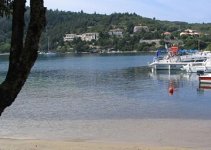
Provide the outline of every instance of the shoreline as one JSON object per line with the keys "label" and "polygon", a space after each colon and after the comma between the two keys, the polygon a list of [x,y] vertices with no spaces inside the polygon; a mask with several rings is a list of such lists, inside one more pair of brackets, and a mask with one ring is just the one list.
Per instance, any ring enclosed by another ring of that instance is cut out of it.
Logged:
{"label": "shoreline", "polygon": [[6,56],[10,54],[11,53],[0,53],[0,56]]}
{"label": "shoreline", "polygon": [[0,139],[0,149],[5,150],[9,150],[13,149],[18,150],[27,150],[31,149],[36,150],[82,150],[192,150],[191,148],[179,147],[169,147],[161,146],[145,145],[134,143],[133,144],[124,142],[125,143],[119,142],[110,142],[94,141],[89,142],[91,141],[76,140],[68,141],[62,140],[64,141],[58,140],[40,140],[36,139],[32,140],[22,139]]}
{"label": "shoreline", "polygon": [[[58,150],[53,147],[63,147],[58,149],[66,150],[66,147],[75,147],[71,150],[139,150],[191,150],[209,150],[211,146],[211,120],[177,119],[126,119],[124,120],[74,120],[70,121],[66,120],[60,121],[37,121],[31,120],[23,121],[19,120],[16,122],[12,121],[6,122],[1,122],[4,126],[1,125],[3,129],[0,129],[0,149],[9,150],[7,146],[15,146],[9,149],[20,146],[20,148],[15,150],[21,150],[36,149],[35,145],[40,145],[38,149],[42,149],[42,146],[54,150]],[[5,132],[5,125],[9,130]]]}
{"label": "shoreline", "polygon": [[[116,52],[111,52],[99,53],[85,52],[78,53],[72,52],[66,52],[62,53],[58,52],[54,52],[57,54],[135,54],[150,53],[154,53],[157,51],[114,51]],[[11,53],[0,53],[0,56],[6,56],[10,54]],[[38,54],[41,55],[46,55],[44,54]]]}

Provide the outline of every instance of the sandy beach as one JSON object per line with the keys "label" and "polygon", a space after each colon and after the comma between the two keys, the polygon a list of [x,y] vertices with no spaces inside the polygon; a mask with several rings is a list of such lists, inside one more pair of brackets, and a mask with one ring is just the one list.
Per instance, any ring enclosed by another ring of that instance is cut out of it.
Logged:
{"label": "sandy beach", "polygon": [[[5,132],[2,125],[0,144],[0,150],[187,150],[210,150],[211,146],[210,142],[211,140],[211,121],[207,120],[162,119],[143,119],[137,120],[129,119],[127,120],[86,120],[55,122],[56,121],[46,123],[45,121],[41,122],[34,122],[32,121],[19,123],[11,125],[7,122],[2,122],[9,126],[10,131]],[[50,130],[45,130],[47,125]]]}
{"label": "sandy beach", "polygon": [[122,143],[110,143],[96,142],[76,141],[62,141],[42,140],[28,140],[0,139],[0,149],[3,150],[191,150],[188,148],[171,147],[145,146],[140,144]]}

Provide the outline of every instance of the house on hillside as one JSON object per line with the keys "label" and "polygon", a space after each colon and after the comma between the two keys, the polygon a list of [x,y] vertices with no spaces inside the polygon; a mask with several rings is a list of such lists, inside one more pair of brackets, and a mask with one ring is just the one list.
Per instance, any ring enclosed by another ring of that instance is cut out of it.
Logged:
{"label": "house on hillside", "polygon": [[134,26],[133,32],[135,33],[143,31],[149,32],[149,30],[148,26],[144,26],[140,25],[138,26]]}
{"label": "house on hillside", "polygon": [[65,34],[64,38],[63,36],[63,40],[64,42],[68,41],[72,41],[76,38],[78,38],[78,35],[74,34]]}
{"label": "house on hillside", "polygon": [[197,30],[186,29],[186,30],[180,33],[180,36],[186,35],[191,36],[200,36],[202,34],[196,31]]}
{"label": "house on hillside", "polygon": [[123,34],[124,30],[119,28],[115,29],[113,29],[108,32],[109,35],[112,36],[123,37]]}
{"label": "house on hillside", "polygon": [[72,41],[76,38],[81,38],[82,41],[87,41],[98,40],[99,36],[99,33],[85,33],[80,35],[74,34],[65,34],[65,37],[64,35],[63,40],[64,42],[69,41],[71,42]]}
{"label": "house on hillside", "polygon": [[99,33],[85,33],[81,35],[80,36],[82,41],[89,41],[96,40],[96,42],[99,38]]}
{"label": "house on hillside", "polygon": [[165,32],[163,33],[161,34],[165,36],[170,36],[171,34],[171,32]]}

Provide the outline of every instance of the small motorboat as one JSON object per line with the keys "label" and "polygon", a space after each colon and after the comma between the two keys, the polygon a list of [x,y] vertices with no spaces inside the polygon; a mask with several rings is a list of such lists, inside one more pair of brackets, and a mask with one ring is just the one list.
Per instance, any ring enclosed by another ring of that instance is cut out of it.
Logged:
{"label": "small motorboat", "polygon": [[[202,65],[201,62],[203,62],[207,60],[209,58],[211,58],[211,53],[207,53],[197,52],[193,54],[183,55],[179,55],[179,48],[174,46],[168,49],[167,50],[167,54],[163,55],[165,56],[160,56],[159,49],[156,54],[156,57],[153,58],[153,62],[151,63],[149,63],[149,67],[156,70],[186,70],[186,69],[188,66],[185,68],[182,67],[189,64],[189,63]],[[211,72],[211,68],[207,68],[210,70],[208,70],[203,66],[204,68],[202,69],[206,71],[204,72]],[[190,72],[194,72],[192,71],[190,70]]]}
{"label": "small motorboat", "polygon": [[211,85],[211,74],[208,74],[204,75],[200,75],[199,78],[199,82],[202,83],[210,83]]}

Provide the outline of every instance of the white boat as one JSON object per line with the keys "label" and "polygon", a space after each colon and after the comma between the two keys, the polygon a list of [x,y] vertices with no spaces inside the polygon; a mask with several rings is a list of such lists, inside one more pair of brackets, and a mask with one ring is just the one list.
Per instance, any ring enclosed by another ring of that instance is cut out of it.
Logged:
{"label": "white boat", "polygon": [[196,57],[192,56],[192,58],[188,57],[186,57],[188,59],[185,59],[185,57],[177,56],[172,56],[174,57],[164,57],[163,59],[159,60],[155,60],[150,64],[148,65],[152,68],[158,70],[179,70],[184,66],[190,63],[191,61],[194,65],[194,63],[199,63],[204,61],[208,58],[204,57]]}
{"label": "white boat", "polygon": [[161,70],[179,70],[183,67],[181,66],[188,64],[184,62],[152,62],[154,63],[150,64],[150,67],[154,68],[152,69]]}
{"label": "white boat", "polygon": [[50,51],[50,46],[49,37],[46,39],[48,39],[47,44],[47,50],[43,51],[38,51],[38,54],[45,56],[54,56],[57,54],[54,52]]}
{"label": "white boat", "polygon": [[202,73],[211,72],[211,58],[208,58],[206,61],[202,62],[195,62],[189,63],[181,68],[183,70],[184,70],[189,73],[192,72],[190,73],[204,72]]}
{"label": "white boat", "polygon": [[211,58],[211,53],[206,53],[200,52],[188,55],[180,56],[179,56],[177,52],[179,50],[175,48],[177,50],[173,52],[171,51],[169,51],[168,54],[161,58],[157,56],[157,57],[154,58],[152,63],[149,64],[150,67],[156,70],[179,70],[185,65],[186,65],[191,62],[202,62],[206,60],[207,58]]}
{"label": "white boat", "polygon": [[47,51],[49,52],[40,51],[39,53],[40,55],[49,56],[55,56],[57,54],[55,52]]}

